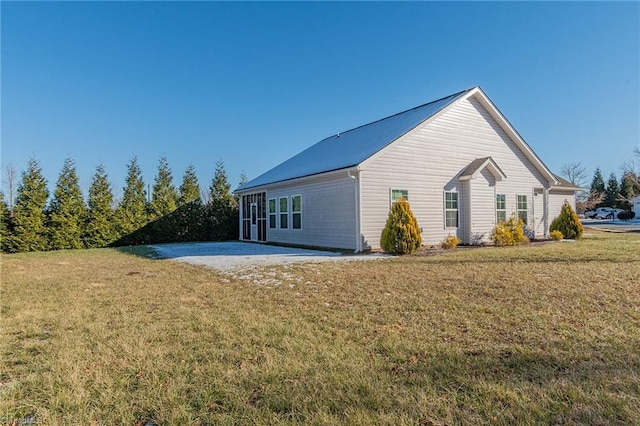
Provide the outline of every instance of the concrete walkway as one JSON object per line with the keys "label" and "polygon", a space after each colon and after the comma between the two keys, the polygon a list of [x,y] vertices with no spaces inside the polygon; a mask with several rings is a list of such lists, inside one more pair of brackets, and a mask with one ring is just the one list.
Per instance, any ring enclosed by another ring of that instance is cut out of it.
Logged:
{"label": "concrete walkway", "polygon": [[268,265],[276,265],[296,263],[315,263],[333,261],[375,260],[392,257],[385,254],[372,254],[344,255],[338,252],[312,250],[242,242],[202,242],[200,243],[178,243],[151,245],[160,258],[166,258],[190,264],[207,266],[225,272],[236,271],[243,268]]}

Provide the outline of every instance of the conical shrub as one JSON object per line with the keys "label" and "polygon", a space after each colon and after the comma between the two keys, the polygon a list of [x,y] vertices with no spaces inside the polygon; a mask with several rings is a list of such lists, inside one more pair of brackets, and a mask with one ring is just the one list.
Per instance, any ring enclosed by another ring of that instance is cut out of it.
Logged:
{"label": "conical shrub", "polygon": [[416,219],[411,210],[408,202],[403,197],[392,205],[386,224],[381,235],[381,247],[386,252],[394,254],[407,254],[414,253],[421,245],[421,239],[420,230]]}
{"label": "conical shrub", "polygon": [[553,220],[550,226],[550,231],[560,231],[565,239],[580,239],[583,233],[583,227],[577,215],[568,202],[565,199],[560,215]]}

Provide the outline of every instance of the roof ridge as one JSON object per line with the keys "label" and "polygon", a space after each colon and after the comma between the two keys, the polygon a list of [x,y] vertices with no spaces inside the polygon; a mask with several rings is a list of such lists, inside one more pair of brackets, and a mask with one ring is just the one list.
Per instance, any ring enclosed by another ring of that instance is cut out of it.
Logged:
{"label": "roof ridge", "polygon": [[335,137],[340,137],[340,135],[374,124],[383,121],[406,113],[426,106],[432,104],[442,101],[446,99],[456,97],[462,95],[462,94],[474,89],[474,88],[463,90],[447,96],[420,105],[385,117],[379,119],[341,132],[336,133],[335,135],[329,136],[322,140],[329,139]]}

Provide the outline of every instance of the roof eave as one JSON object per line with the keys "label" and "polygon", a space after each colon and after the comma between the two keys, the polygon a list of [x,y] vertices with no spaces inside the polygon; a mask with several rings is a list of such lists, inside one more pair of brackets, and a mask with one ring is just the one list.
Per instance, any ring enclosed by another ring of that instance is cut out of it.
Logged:
{"label": "roof eave", "polygon": [[359,170],[359,165],[355,164],[337,169],[310,174],[302,176],[270,182],[250,187],[241,187],[234,190],[232,194],[240,194],[248,192],[258,192],[272,186],[281,185],[285,185],[302,181],[314,179],[324,176],[337,175],[341,173]]}
{"label": "roof eave", "polygon": [[535,153],[520,134],[519,134],[497,107],[482,90],[478,85],[467,92],[461,99],[467,99],[475,96],[504,130],[507,134],[548,181],[549,186],[556,186],[560,184],[548,167],[544,163]]}

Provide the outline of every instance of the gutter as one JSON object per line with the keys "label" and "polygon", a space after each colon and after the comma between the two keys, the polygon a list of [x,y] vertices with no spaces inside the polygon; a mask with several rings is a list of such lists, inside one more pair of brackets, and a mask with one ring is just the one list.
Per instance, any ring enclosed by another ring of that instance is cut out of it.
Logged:
{"label": "gutter", "polygon": [[353,170],[348,170],[347,174],[350,178],[354,180],[355,187],[354,190],[354,201],[355,223],[355,236],[356,240],[354,253],[358,253],[362,252],[361,224],[361,202],[360,179],[360,170],[357,165]]}

